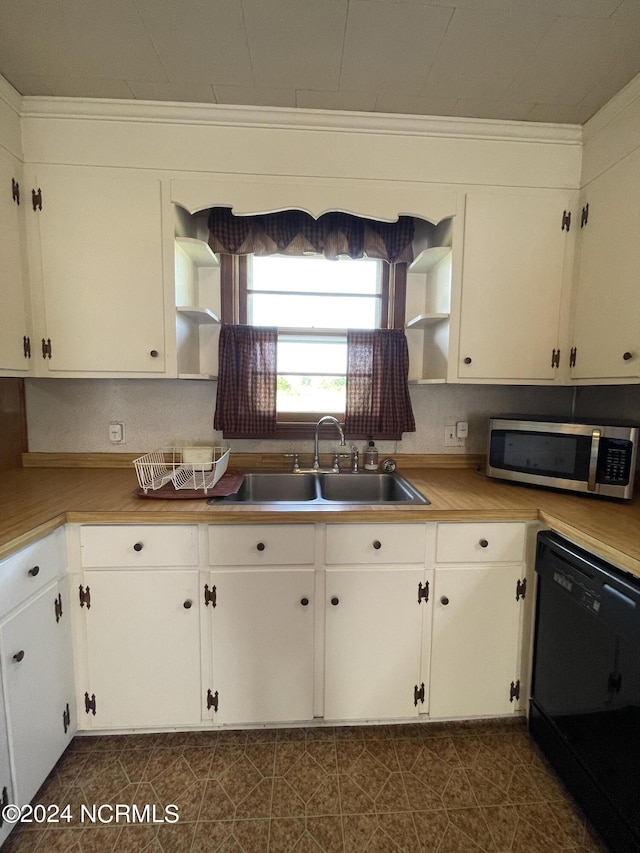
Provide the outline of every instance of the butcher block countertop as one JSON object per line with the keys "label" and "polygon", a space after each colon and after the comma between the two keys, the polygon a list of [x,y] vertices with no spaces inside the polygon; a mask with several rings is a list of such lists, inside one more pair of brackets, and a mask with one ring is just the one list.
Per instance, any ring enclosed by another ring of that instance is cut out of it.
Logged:
{"label": "butcher block countertop", "polygon": [[25,467],[0,473],[0,559],[67,522],[105,524],[140,523],[224,523],[383,522],[538,521],[640,578],[640,494],[630,504],[490,481],[471,467],[410,467],[401,463],[398,470],[432,502],[427,506],[329,506],[325,505],[265,506],[234,504],[207,505],[206,500],[162,500],[141,498],[136,495],[137,482],[133,467]]}

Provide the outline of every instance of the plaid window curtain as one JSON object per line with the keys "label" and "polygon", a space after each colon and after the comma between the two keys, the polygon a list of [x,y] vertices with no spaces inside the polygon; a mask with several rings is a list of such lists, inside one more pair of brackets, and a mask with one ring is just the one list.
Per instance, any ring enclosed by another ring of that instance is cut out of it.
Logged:
{"label": "plaid window curtain", "polygon": [[215,253],[268,255],[277,253],[291,255],[320,254],[331,260],[344,255],[355,259],[365,257],[381,259],[392,263],[411,262],[413,258],[414,219],[403,215],[395,222],[387,223],[338,212],[324,214],[316,219],[305,212],[292,210],[253,216],[235,216],[229,208],[216,207],[209,211],[209,245]]}
{"label": "plaid window curtain", "polygon": [[219,373],[214,421],[214,429],[222,431],[225,437],[256,437],[273,435],[276,430],[276,363],[277,329],[270,328],[223,324],[220,331],[219,346]]}
{"label": "plaid window curtain", "polygon": [[401,438],[403,432],[415,432],[415,423],[407,384],[409,363],[406,336],[402,330],[382,330],[362,331],[348,330],[347,335],[347,396],[344,429],[346,434],[353,436],[388,438]]}

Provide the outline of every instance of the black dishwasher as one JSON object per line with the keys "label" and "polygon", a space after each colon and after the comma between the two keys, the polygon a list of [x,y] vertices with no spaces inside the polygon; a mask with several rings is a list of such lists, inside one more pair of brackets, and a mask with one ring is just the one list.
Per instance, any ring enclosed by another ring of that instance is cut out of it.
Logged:
{"label": "black dishwasher", "polygon": [[529,724],[532,736],[591,822],[614,852],[640,852],[640,581],[555,534],[547,531],[538,534],[536,566],[538,581],[531,706]]}

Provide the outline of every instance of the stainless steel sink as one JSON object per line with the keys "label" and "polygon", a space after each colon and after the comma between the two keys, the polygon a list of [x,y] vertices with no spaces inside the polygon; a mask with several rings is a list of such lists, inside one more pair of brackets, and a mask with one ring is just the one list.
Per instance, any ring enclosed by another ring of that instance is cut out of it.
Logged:
{"label": "stainless steel sink", "polygon": [[422,495],[407,481],[396,473],[386,473],[365,472],[356,474],[345,473],[335,474],[319,474],[321,496],[324,500],[333,502],[374,504],[387,503],[429,504],[428,500]]}
{"label": "stainless steel sink", "polygon": [[245,473],[243,482],[237,493],[224,497],[212,497],[207,502],[213,505],[224,503],[267,504],[307,504],[312,502],[320,505],[330,503],[383,505],[388,504],[429,504],[428,500],[398,474],[366,472],[352,473],[290,473],[262,471]]}

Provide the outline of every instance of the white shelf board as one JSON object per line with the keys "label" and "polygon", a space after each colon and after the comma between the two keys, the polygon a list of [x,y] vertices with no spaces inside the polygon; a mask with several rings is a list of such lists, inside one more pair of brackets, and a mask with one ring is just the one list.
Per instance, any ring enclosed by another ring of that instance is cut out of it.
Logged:
{"label": "white shelf board", "polygon": [[408,329],[423,329],[428,326],[448,320],[450,316],[449,313],[427,313],[418,315],[407,322],[405,327]]}
{"label": "white shelf board", "polygon": [[219,377],[208,374],[196,374],[178,373],[178,379],[197,380],[214,380]]}
{"label": "white shelf board", "polygon": [[196,238],[182,237],[175,237],[175,243],[181,247],[189,257],[195,266],[202,267],[216,267],[220,265],[219,259],[206,242]]}
{"label": "white shelf board", "polygon": [[451,247],[432,247],[422,251],[413,261],[409,266],[407,271],[410,273],[428,273],[431,269],[448,255],[451,251]]}
{"label": "white shelf board", "polygon": [[196,306],[177,306],[176,310],[195,322],[201,324],[220,325],[220,320],[217,315],[207,308],[203,308]]}
{"label": "white shelf board", "polygon": [[409,379],[408,384],[424,385],[431,384],[446,384],[446,378],[432,378],[430,379]]}

